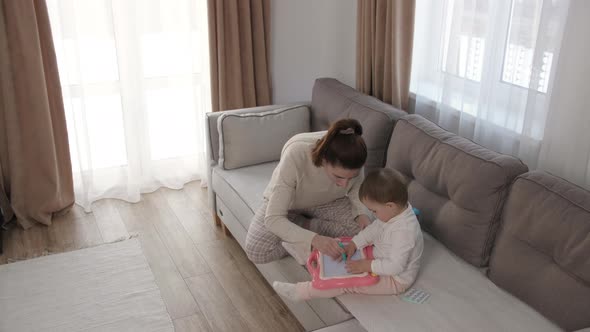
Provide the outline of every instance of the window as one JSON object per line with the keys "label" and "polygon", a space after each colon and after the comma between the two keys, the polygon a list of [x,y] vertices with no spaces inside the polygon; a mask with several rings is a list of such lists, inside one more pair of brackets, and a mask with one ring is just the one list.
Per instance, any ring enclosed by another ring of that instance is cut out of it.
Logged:
{"label": "window", "polygon": [[[501,10],[501,0],[496,3],[497,8],[492,8],[493,2],[485,0],[470,1],[464,0],[448,0],[446,4],[444,30],[443,38],[444,42],[441,68],[443,72],[476,82],[481,82],[484,69],[484,61],[486,53],[491,49],[504,49],[504,55],[500,80],[505,83],[513,84],[520,87],[534,89],[543,93],[547,93],[553,62],[554,53],[551,47],[539,50],[536,44],[550,45],[555,44],[553,29],[540,30],[540,24],[543,13],[544,0],[519,0],[505,1],[510,7],[507,33],[505,38],[500,37],[495,42],[491,26],[491,10]],[[551,8],[546,8],[545,12],[550,16]],[[552,6],[549,0],[547,5]]]}
{"label": "window", "polygon": [[482,74],[484,56],[486,45],[486,41],[485,37],[488,23],[486,13],[488,9],[488,1],[482,1],[471,2],[459,0],[450,0],[447,5],[445,24],[445,29],[442,68],[444,72],[474,81],[480,82]]}
{"label": "window", "polygon": [[[511,83],[521,87],[535,89],[543,93],[547,92],[553,59],[553,51],[548,49],[539,51],[538,58],[540,59],[535,59],[535,47],[538,39],[550,39],[552,34],[539,34],[539,28],[542,12],[543,0],[513,0],[512,3],[508,36],[506,42],[504,64],[502,76],[502,80],[507,83]],[[533,70],[535,62],[541,60],[540,70],[534,74]]]}
{"label": "window", "polygon": [[143,135],[141,147],[147,146],[145,153],[153,161],[191,156],[205,148],[197,134],[201,118],[200,114],[206,112],[209,98],[204,89],[208,83],[208,74],[204,73],[208,64],[205,54],[208,50],[205,27],[206,3],[202,1],[177,0],[162,2],[154,0],[139,4],[101,0],[86,0],[82,2],[71,0],[49,0],[48,5],[62,84],[71,145],[73,164],[80,164],[82,170],[97,169],[129,165],[130,129],[140,123],[143,129],[131,135]]}
{"label": "window", "polygon": [[[463,131],[468,138],[482,133],[482,126],[473,127],[473,123],[485,123],[499,132],[510,132],[514,135],[521,135],[537,141],[543,138],[550,91],[569,5],[569,0],[417,0],[412,66],[411,91],[417,96],[415,111],[447,128],[456,128],[457,133]],[[467,125],[467,118],[472,124]]]}
{"label": "window", "polygon": [[148,0],[136,1],[104,0],[47,0],[62,88],[72,160],[76,201],[88,210],[92,201],[105,197],[115,197],[137,202],[140,193],[164,186],[177,188],[189,181],[205,178],[205,114],[210,108],[207,14],[207,0]]}

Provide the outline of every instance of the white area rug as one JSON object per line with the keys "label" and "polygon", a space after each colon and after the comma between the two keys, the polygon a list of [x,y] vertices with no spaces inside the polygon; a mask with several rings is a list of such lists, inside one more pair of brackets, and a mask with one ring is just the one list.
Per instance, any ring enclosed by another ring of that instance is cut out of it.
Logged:
{"label": "white area rug", "polygon": [[47,256],[0,266],[0,331],[145,331],[150,332],[173,331],[174,329],[151,271],[137,239],[64,253]]}

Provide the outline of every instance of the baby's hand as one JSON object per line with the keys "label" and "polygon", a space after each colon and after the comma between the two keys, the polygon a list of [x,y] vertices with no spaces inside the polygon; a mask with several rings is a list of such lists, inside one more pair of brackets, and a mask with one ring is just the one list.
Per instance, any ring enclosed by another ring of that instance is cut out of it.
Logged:
{"label": "baby's hand", "polygon": [[352,241],[350,241],[344,248],[347,259],[347,260],[351,258],[349,257],[352,257],[357,249],[356,244]]}
{"label": "baby's hand", "polygon": [[346,267],[347,271],[350,273],[356,274],[366,272],[371,272],[371,260],[368,260],[365,259],[361,260],[347,260]]}

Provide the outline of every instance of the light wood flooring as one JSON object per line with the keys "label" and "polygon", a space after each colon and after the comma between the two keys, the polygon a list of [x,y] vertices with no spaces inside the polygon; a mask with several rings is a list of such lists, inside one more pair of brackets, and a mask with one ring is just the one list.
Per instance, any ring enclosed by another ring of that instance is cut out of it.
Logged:
{"label": "light wood flooring", "polygon": [[17,260],[28,259],[45,254],[64,252],[111,242],[131,236],[137,236],[160,289],[164,301],[177,331],[300,331],[304,330],[256,268],[248,259],[239,245],[233,238],[224,236],[220,228],[215,226],[207,202],[207,194],[198,181],[187,184],[182,190],[161,189],[153,193],[142,195],[141,202],[133,204],[118,200],[102,200],[93,204],[92,213],[86,213],[77,205],[66,215],[55,219],[50,227],[37,226],[25,231],[15,226],[4,233],[4,253],[0,258],[0,265]]}

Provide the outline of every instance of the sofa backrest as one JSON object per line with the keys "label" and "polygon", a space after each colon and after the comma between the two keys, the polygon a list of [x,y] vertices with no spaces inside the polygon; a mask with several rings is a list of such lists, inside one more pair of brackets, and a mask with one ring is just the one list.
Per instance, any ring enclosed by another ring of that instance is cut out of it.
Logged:
{"label": "sofa backrest", "polygon": [[519,176],[511,188],[502,216],[503,222],[492,253],[489,271],[489,277],[494,283],[508,291],[566,330],[576,330],[590,326],[590,193],[564,180],[543,172],[535,171]]}
{"label": "sofa backrest", "polygon": [[420,220],[422,228],[431,234],[457,255],[478,268],[488,265],[490,252],[498,226],[503,205],[511,183],[518,175],[528,171],[527,166],[516,158],[494,152],[445,130],[418,115],[408,115],[397,122],[388,150],[387,166],[401,172],[408,182],[409,198],[412,205],[420,210]]}
{"label": "sofa backrest", "polygon": [[359,121],[363,127],[363,136],[368,149],[368,159],[364,170],[368,171],[385,166],[386,151],[396,120],[407,114],[375,98],[362,93],[332,78],[321,78],[316,80],[313,88],[311,106],[312,110],[311,117],[311,131],[327,130],[333,122],[343,118],[353,118]]}

